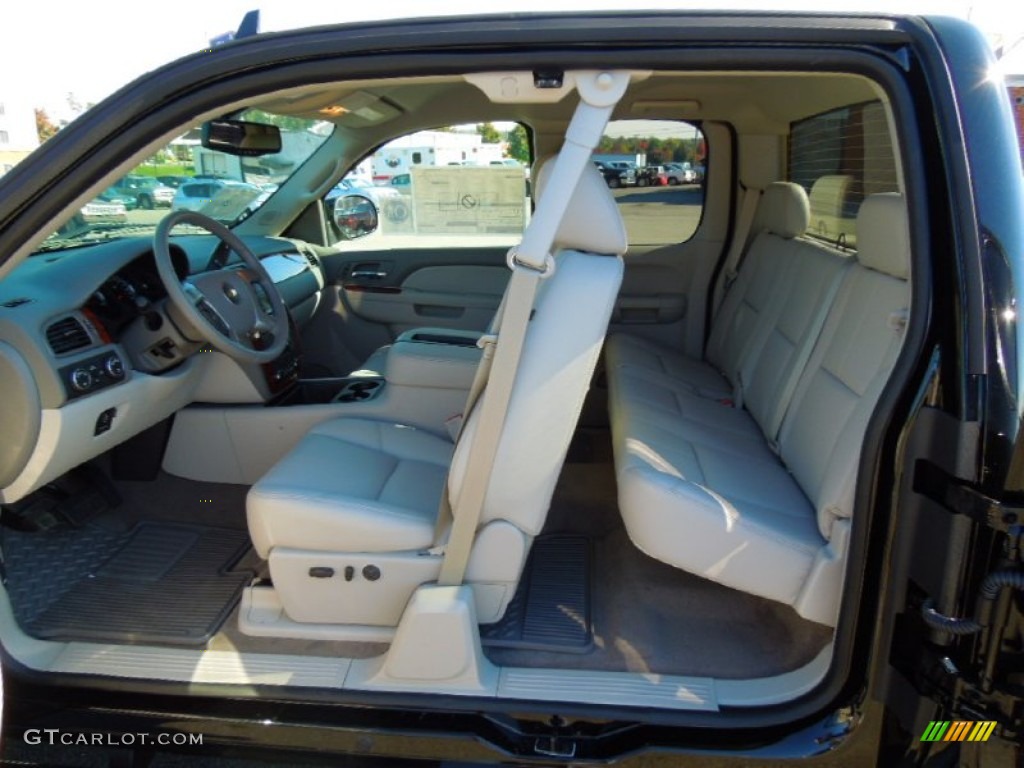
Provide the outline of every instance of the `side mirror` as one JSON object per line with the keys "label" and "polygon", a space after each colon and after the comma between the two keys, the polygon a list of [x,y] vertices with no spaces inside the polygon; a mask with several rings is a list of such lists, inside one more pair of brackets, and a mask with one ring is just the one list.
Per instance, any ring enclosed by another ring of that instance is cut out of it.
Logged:
{"label": "side mirror", "polygon": [[282,147],[281,132],[277,126],[231,119],[215,119],[202,124],[201,141],[203,148],[210,149],[237,156],[260,156],[279,153]]}
{"label": "side mirror", "polygon": [[375,204],[367,198],[359,195],[347,195],[336,200],[334,204],[333,218],[338,229],[343,238],[351,240],[366,236],[377,230],[379,226],[379,213]]}

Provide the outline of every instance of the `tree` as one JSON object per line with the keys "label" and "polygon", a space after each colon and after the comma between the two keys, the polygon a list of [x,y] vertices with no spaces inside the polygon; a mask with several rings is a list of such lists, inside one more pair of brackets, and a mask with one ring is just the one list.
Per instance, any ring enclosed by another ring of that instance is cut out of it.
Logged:
{"label": "tree", "polygon": [[281,115],[270,113],[257,109],[250,109],[244,114],[243,118],[247,120],[259,123],[274,125],[280,128],[284,131],[303,132],[307,131],[317,122],[306,118],[285,115]]}
{"label": "tree", "polygon": [[531,151],[529,137],[525,128],[521,125],[517,124],[513,129],[506,134],[506,138],[509,156],[527,165],[531,162]]}
{"label": "tree", "polygon": [[477,129],[478,134],[481,136],[484,143],[494,144],[501,142],[501,136],[499,132],[492,123],[488,122],[478,124]]}
{"label": "tree", "polygon": [[41,143],[46,141],[58,132],[59,127],[52,122],[44,109],[38,108],[34,109],[36,126],[38,138]]}

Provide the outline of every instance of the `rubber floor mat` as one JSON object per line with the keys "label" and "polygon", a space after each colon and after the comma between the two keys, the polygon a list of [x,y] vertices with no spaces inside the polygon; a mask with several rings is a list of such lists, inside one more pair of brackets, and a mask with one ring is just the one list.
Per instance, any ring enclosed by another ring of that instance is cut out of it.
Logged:
{"label": "rubber floor mat", "polygon": [[105,530],[97,527],[28,534],[4,531],[4,547],[9,589],[16,617],[27,633],[42,639],[202,645],[217,631],[237,602],[243,588],[254,577],[251,571],[229,571],[251,545],[246,531],[191,525],[145,522],[126,532]]}
{"label": "rubber floor mat", "polygon": [[535,540],[516,594],[499,622],[480,627],[483,644],[487,647],[584,653],[591,649],[593,641],[591,609],[591,544],[589,538],[573,536],[545,536]]}

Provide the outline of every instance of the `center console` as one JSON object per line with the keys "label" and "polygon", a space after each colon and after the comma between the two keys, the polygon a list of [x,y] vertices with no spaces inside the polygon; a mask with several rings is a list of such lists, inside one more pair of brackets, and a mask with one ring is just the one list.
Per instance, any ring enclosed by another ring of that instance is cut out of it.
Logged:
{"label": "center console", "polygon": [[208,400],[177,412],[163,462],[164,470],[175,475],[203,481],[253,484],[314,426],[333,418],[346,417],[394,422],[449,437],[448,422],[462,412],[482,353],[477,344],[481,333],[425,328],[402,333],[389,348],[383,376],[359,376],[299,379],[295,372],[295,364],[288,354],[274,364],[269,379],[288,383],[269,399],[248,403]]}
{"label": "center console", "polygon": [[419,388],[461,391],[463,400],[471,385],[482,353],[477,344],[481,334],[477,332],[454,331],[443,329],[424,328],[408,331],[400,335],[388,351],[386,367],[386,377],[389,385],[398,388]]}
{"label": "center console", "polygon": [[385,379],[378,377],[345,377],[343,378],[327,378],[301,379],[278,399],[269,404],[274,407],[339,403],[355,403],[364,402],[378,397],[384,390]]}

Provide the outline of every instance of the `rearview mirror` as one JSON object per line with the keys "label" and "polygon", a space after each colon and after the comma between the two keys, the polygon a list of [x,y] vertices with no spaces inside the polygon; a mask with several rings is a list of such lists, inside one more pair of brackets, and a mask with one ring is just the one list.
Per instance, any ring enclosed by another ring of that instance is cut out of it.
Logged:
{"label": "rearview mirror", "polygon": [[260,156],[281,152],[281,132],[277,126],[231,119],[214,119],[202,125],[201,142],[203,147],[238,156]]}

